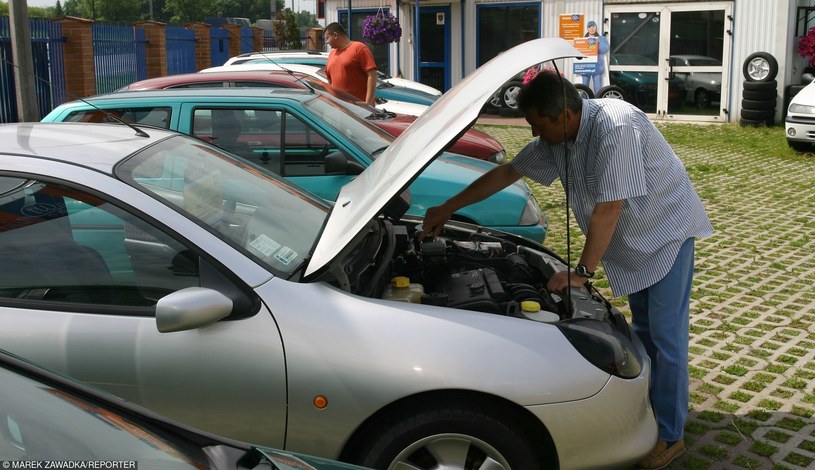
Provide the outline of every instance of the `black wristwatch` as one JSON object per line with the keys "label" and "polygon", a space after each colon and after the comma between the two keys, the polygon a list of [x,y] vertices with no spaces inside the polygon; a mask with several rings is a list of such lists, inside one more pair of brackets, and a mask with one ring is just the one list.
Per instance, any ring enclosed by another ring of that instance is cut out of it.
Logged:
{"label": "black wristwatch", "polygon": [[582,264],[578,264],[575,269],[575,272],[578,276],[586,278],[593,278],[593,277],[595,273],[592,271],[588,271],[587,267],[586,266]]}

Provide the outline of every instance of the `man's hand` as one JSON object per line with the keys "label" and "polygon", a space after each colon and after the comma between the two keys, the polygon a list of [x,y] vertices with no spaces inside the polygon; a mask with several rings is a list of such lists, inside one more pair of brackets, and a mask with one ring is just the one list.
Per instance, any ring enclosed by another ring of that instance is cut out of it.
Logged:
{"label": "man's hand", "polygon": [[549,280],[547,284],[547,289],[551,292],[559,294],[564,293],[569,285],[569,279],[570,277],[572,287],[581,287],[585,285],[588,280],[584,277],[579,276],[573,272],[569,275],[568,271],[562,271],[554,274]]}
{"label": "man's hand", "polygon": [[443,228],[444,224],[448,221],[452,214],[452,212],[448,210],[443,206],[437,206],[428,208],[424,217],[423,228],[419,238],[421,240],[431,233],[434,237],[438,236]]}

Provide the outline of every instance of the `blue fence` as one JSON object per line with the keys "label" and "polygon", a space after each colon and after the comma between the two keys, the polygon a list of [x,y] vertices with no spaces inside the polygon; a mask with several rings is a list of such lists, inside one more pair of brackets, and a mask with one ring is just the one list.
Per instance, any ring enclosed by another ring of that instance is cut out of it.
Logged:
{"label": "blue fence", "polygon": [[127,25],[96,22],[93,26],[93,39],[94,67],[96,78],[96,93],[103,93],[112,92],[135,81],[146,79],[145,33],[143,29]]}
{"label": "blue fence", "polygon": [[[65,101],[65,81],[62,64],[62,41],[60,24],[40,19],[35,19],[28,22],[31,35],[34,76],[38,110],[39,114],[43,116],[56,106]],[[8,17],[0,17],[0,123],[17,122],[18,116],[15,82],[15,67],[13,60],[9,21]]]}
{"label": "blue fence", "polygon": [[165,28],[166,36],[167,75],[196,72],[195,53],[195,34],[193,30],[178,26],[168,26]]}

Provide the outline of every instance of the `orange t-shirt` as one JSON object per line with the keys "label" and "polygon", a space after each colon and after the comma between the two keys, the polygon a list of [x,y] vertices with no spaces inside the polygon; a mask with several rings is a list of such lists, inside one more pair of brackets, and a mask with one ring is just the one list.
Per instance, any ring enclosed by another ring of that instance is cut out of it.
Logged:
{"label": "orange t-shirt", "polygon": [[367,84],[367,73],[377,67],[370,49],[363,43],[353,40],[345,49],[331,49],[325,68],[327,78],[332,85],[353,95],[362,101],[366,100]]}

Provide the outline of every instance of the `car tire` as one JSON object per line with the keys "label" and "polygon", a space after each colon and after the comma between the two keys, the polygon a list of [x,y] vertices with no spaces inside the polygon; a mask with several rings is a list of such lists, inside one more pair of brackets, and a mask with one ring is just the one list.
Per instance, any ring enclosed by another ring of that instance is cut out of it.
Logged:
{"label": "car tire", "polygon": [[745,119],[757,121],[763,121],[774,120],[775,114],[775,109],[755,110],[741,108],[741,117]]}
{"label": "car tire", "polygon": [[707,90],[701,88],[696,90],[694,94],[694,103],[697,108],[704,109],[708,108],[712,106],[712,102],[710,94]]}
{"label": "car tire", "polygon": [[577,90],[579,95],[584,99],[592,99],[595,97],[592,88],[581,83],[579,84],[573,84]]}
{"label": "car tire", "polygon": [[741,104],[741,109],[746,109],[758,111],[774,110],[776,107],[776,100],[754,100],[742,99]]}
{"label": "car tire", "polygon": [[741,118],[739,121],[740,126],[745,127],[770,127],[774,126],[774,120],[755,120],[751,119]]}
{"label": "car tire", "polygon": [[[766,101],[775,101],[776,97],[776,90],[774,89],[770,91],[762,91],[750,90],[744,89],[742,95],[743,100]],[[753,83],[761,83],[759,82],[750,82]]]}
{"label": "car tire", "polygon": [[522,86],[522,82],[513,80],[503,86],[500,94],[501,106],[507,108],[514,110],[518,109],[517,97]]}
{"label": "car tire", "polygon": [[[373,438],[369,445],[362,448],[360,465],[367,467],[392,470],[404,468],[437,468],[440,463],[435,457],[444,457],[445,468],[483,468],[477,465],[465,465],[465,459],[487,462],[493,461],[498,464],[489,468],[536,469],[541,467],[535,447],[527,436],[518,432],[516,426],[511,426],[499,418],[475,411],[452,406],[406,414],[385,429],[380,429],[370,433]],[[466,446],[467,452],[458,452]],[[450,449],[456,449],[451,454]]]}
{"label": "car tire", "polygon": [[773,93],[777,93],[777,81],[775,80],[770,81],[766,82],[759,82],[744,80],[743,83],[743,89],[753,91],[767,92],[772,91]]}
{"label": "car tire", "polygon": [[798,152],[806,152],[811,151],[812,148],[810,143],[797,141],[787,140],[788,146],[792,149]]}
{"label": "car tire", "polygon": [[626,96],[622,88],[618,86],[614,85],[609,85],[600,89],[596,96],[598,98],[604,98],[625,100]]}
{"label": "car tire", "polygon": [[765,82],[774,81],[778,72],[778,62],[771,54],[764,52],[756,52],[749,55],[745,60],[743,64],[743,73],[746,80],[756,82]]}

